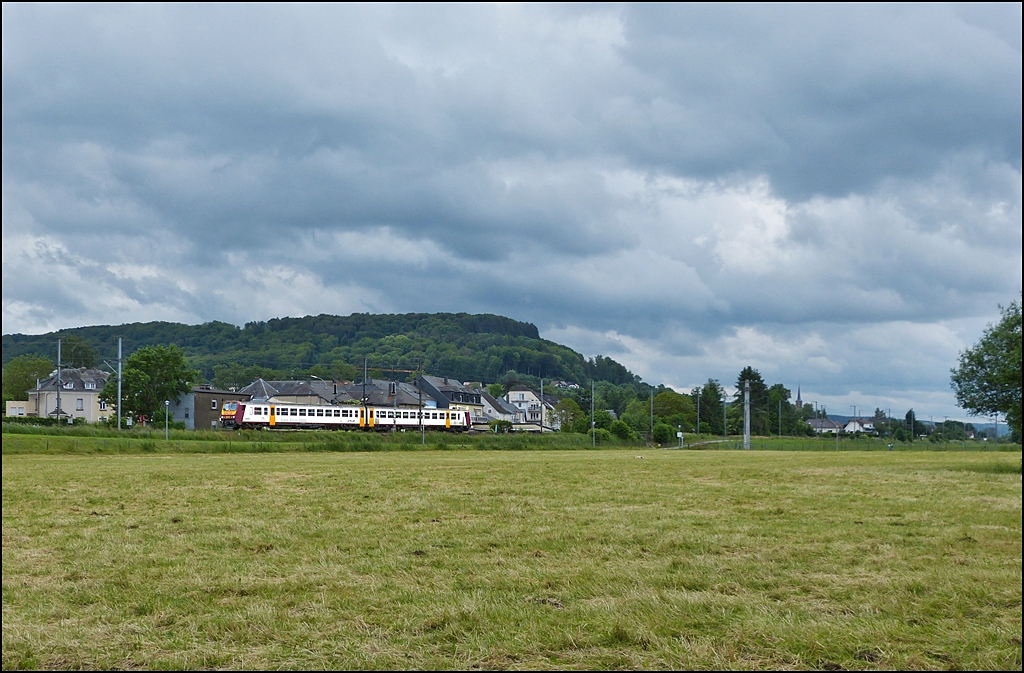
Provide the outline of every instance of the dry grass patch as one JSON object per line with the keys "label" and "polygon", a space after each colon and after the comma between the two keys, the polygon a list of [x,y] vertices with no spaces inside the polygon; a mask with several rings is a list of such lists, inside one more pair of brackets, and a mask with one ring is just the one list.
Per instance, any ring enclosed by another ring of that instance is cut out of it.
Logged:
{"label": "dry grass patch", "polygon": [[642,461],[632,452],[447,452],[148,456],[3,456],[3,664],[5,668],[261,667],[450,668],[767,668],[1021,668],[1021,477],[994,464],[1019,462],[1019,454],[644,452]]}

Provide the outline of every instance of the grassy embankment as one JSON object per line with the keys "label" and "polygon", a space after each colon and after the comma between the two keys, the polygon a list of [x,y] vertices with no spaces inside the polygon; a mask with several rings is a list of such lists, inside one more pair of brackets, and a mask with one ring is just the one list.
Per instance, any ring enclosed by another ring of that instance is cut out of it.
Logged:
{"label": "grassy embankment", "polygon": [[3,667],[22,667],[409,667],[1021,668],[1021,480],[1018,454],[967,452],[772,452],[631,450],[502,452],[491,451],[260,455],[16,455],[7,444],[20,436],[3,435]]}
{"label": "grassy embankment", "polygon": [[[591,449],[591,440],[588,435],[553,433],[543,435],[522,433],[504,435],[427,432],[423,441],[418,432],[380,433],[326,431],[195,431],[171,430],[166,442],[162,430],[139,429],[121,432],[96,426],[46,427],[3,424],[3,451],[5,455],[46,453],[57,454],[214,453],[245,453],[327,451],[336,452],[444,450],[558,450]],[[752,443],[753,450],[834,451],[838,447],[834,438],[754,437]],[[1002,444],[995,446],[983,442],[970,441],[935,444],[928,442],[894,443],[894,451],[1020,451],[1020,445]],[[684,448],[702,450],[742,449],[739,438],[687,434]],[[838,445],[840,451],[888,450],[888,440],[865,437],[842,437]],[[637,448],[647,445],[643,440],[612,440],[599,440],[598,448]],[[673,442],[665,448],[676,448]]]}

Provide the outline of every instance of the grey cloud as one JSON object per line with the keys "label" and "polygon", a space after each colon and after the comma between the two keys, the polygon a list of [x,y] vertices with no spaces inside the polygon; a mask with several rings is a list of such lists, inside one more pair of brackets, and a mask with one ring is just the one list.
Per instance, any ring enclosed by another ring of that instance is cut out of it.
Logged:
{"label": "grey cloud", "polygon": [[[813,333],[842,345],[845,333],[883,324],[937,325],[965,314],[987,316],[1021,286],[1021,73],[1020,6],[742,7],[721,6],[469,7],[3,6],[4,331],[139,315],[246,322],[257,308],[219,291],[242,278],[277,295],[274,311],[363,310],[469,310],[505,313],[601,348],[618,348],[627,364],[650,375],[700,381],[699,371],[723,366],[710,351],[747,328],[769,335]],[[64,291],[60,274],[31,276],[13,243],[19,235],[60,242],[78,261],[57,261],[69,278],[95,276],[110,293],[109,302]],[[912,329],[905,351],[884,349],[862,380],[850,353],[836,359],[857,385],[897,385],[887,365],[918,350]],[[805,376],[798,363],[766,340],[765,366]],[[937,379],[903,378],[897,384],[942,387]],[[114,273],[133,264],[147,273]]]}

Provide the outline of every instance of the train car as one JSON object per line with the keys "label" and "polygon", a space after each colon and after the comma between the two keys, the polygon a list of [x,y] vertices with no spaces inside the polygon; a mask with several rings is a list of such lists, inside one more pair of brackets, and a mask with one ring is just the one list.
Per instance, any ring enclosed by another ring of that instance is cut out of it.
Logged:
{"label": "train car", "polygon": [[[418,410],[387,407],[305,405],[247,401],[237,403],[233,426],[240,429],[255,428],[278,429],[338,429],[384,431],[403,429],[420,429]],[[422,409],[422,426],[432,430],[464,431],[472,427],[469,412],[444,409]]]}
{"label": "train car", "polygon": [[231,428],[235,427],[235,419],[239,403],[241,402],[235,400],[225,401],[222,405],[220,415],[220,427]]}

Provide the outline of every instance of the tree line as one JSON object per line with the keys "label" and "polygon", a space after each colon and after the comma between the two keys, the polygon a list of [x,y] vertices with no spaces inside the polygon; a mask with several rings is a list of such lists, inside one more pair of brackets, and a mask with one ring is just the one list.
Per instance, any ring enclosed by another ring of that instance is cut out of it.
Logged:
{"label": "tree line", "polygon": [[[323,378],[358,381],[364,359],[369,362],[369,376],[412,380],[418,371],[464,380],[493,382],[492,393],[499,396],[515,385],[526,384],[536,389],[541,379],[559,379],[579,384],[573,388],[547,387],[547,391],[559,400],[554,413],[565,432],[590,432],[592,422],[597,430],[622,437],[645,436],[662,443],[671,441],[677,431],[737,435],[743,433],[743,389],[750,383],[751,427],[753,435],[813,435],[808,419],[826,416],[826,409],[792,403],[792,391],[780,383],[768,385],[757,370],[748,366],[739,372],[733,396],[714,378],[686,393],[647,384],[615,360],[601,356],[589,359],[560,344],[540,339],[534,325],[492,315],[446,314],[354,315],[279,319],[247,324],[244,329],[218,322],[195,326],[166,323],[89,327],[41,336],[3,335],[3,401],[19,399],[40,380],[49,377],[56,365],[47,355],[60,335],[64,367],[95,367],[101,363],[100,352],[109,353],[118,333],[125,335],[126,345],[137,345],[125,363],[122,406],[126,412],[153,419],[162,412],[162,399],[178,399],[193,384],[205,381],[222,388],[241,387],[260,377],[267,379]],[[1017,300],[1003,310],[999,324],[988,327],[979,343],[962,353],[950,379],[960,405],[975,415],[1003,414],[1017,443],[1021,432],[1021,305]],[[932,439],[963,439],[973,427],[953,420],[934,428],[919,422],[911,408],[903,419],[892,420],[876,408],[873,421],[878,433],[901,441],[927,435]],[[117,402],[108,389],[103,394],[109,403]],[[185,345],[165,345],[171,336]]]}

